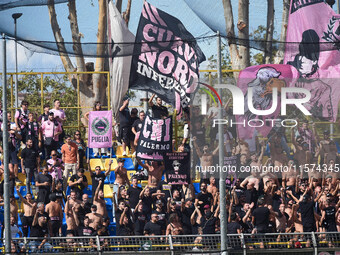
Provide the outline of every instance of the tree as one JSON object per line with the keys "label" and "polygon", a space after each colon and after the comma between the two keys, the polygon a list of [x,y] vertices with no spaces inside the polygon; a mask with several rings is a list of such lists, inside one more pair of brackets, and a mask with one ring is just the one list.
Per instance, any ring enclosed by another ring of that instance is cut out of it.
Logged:
{"label": "tree", "polygon": [[78,126],[77,109],[67,107],[73,107],[77,106],[77,94],[72,85],[69,81],[66,75],[43,76],[43,83],[44,84],[43,91],[44,96],[42,100],[41,93],[41,76],[37,75],[24,75],[20,77],[18,84],[18,89],[26,96],[23,98],[29,102],[29,110],[36,113],[38,116],[41,112],[41,105],[43,99],[43,104],[48,104],[52,109],[55,99],[62,99],[63,105],[67,118],[66,126]]}
{"label": "tree", "polygon": [[[99,7],[98,20],[97,45],[97,56],[95,64],[93,63],[85,63],[82,49],[81,40],[82,35],[79,30],[77,18],[76,4],[76,0],[69,0],[68,5],[69,14],[68,18],[72,35],[73,47],[74,52],[76,55],[76,66],[73,65],[67,52],[65,47],[64,40],[57,19],[54,0],[48,0],[48,8],[51,26],[64,68],[66,72],[72,72],[79,71],[77,72],[93,71],[100,72],[105,70],[105,60],[104,56],[106,51],[105,44],[106,34],[107,0],[98,0]],[[107,84],[105,74],[96,74],[92,75],[86,74],[79,75],[80,89],[80,100],[82,108],[91,105],[93,105],[95,101],[99,101],[104,105],[106,105],[107,93]],[[129,21],[131,5],[131,0],[128,1],[127,9],[124,15],[124,19],[128,23]],[[74,88],[77,88],[77,79],[76,75],[69,75],[68,78],[71,82]],[[117,1],[117,5],[120,5],[119,9],[121,9],[121,5],[121,1]],[[83,108],[83,113],[89,110],[84,108]]]}
{"label": "tree", "polygon": [[[229,49],[231,60],[232,69],[244,69],[250,65],[249,39],[249,0],[239,0],[238,13],[238,21],[237,25],[238,31],[238,36],[240,40],[239,47],[237,44],[235,37],[234,22],[234,18],[232,9],[231,0],[222,0],[223,2],[225,22],[226,24],[226,32],[228,41]],[[238,77],[238,73],[235,73],[234,77]]]}
{"label": "tree", "polygon": [[283,8],[281,26],[281,30],[280,43],[278,48],[278,52],[274,60],[275,65],[276,64],[283,63],[284,53],[285,49],[285,45],[284,43],[286,40],[287,29],[289,13],[290,5],[290,0],[283,0]]}
{"label": "tree", "polygon": [[[247,67],[251,64],[251,60],[249,42],[249,0],[238,0],[238,21],[237,25],[238,33],[238,39],[236,41],[233,11],[232,10],[231,0],[223,0],[224,14],[226,26],[226,31],[228,42],[232,69],[243,69]],[[267,0],[268,7],[267,12],[267,21],[266,32],[264,35],[264,43],[263,47],[265,52],[261,62],[259,63],[271,63],[273,60],[273,47],[272,45],[274,33],[274,0]],[[286,38],[287,25],[289,10],[289,0],[283,0],[283,9],[282,24],[280,42],[284,42]],[[279,54],[275,59],[275,64],[283,60],[284,44],[280,43]],[[234,77],[237,78],[238,74],[234,73]]]}

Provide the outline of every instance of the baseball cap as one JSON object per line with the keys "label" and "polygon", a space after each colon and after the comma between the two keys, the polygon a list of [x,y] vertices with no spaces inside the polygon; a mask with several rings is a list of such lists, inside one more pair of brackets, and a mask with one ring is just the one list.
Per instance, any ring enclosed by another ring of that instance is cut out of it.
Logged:
{"label": "baseball cap", "polygon": [[120,158],[116,161],[120,162],[124,162],[126,160],[124,158]]}
{"label": "baseball cap", "polygon": [[205,209],[209,209],[211,207],[209,205],[205,205],[204,208]]}

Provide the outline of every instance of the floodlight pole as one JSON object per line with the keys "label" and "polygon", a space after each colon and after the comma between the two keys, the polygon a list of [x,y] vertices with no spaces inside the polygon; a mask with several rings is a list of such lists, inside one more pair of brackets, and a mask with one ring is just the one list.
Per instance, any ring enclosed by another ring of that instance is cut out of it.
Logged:
{"label": "floodlight pole", "polygon": [[[219,180],[220,202],[220,215],[221,237],[221,255],[228,255],[227,246],[227,226],[226,203],[226,190],[225,175],[222,170],[221,170],[219,176]],[[224,161],[224,129],[222,124],[218,124],[219,158],[219,165],[221,169],[223,169]],[[218,83],[222,85],[222,72],[221,49],[221,40],[220,33],[218,30],[217,35],[217,55]],[[223,119],[223,106],[219,103],[218,119]],[[222,88],[218,88],[218,93],[221,97],[222,93]]]}
{"label": "floodlight pole", "polygon": [[17,52],[17,19],[19,19],[22,15],[22,13],[15,13],[11,15],[14,20],[14,26],[15,44],[15,73],[16,71],[15,80],[15,108],[18,108],[19,105],[18,100],[18,69]]}
{"label": "floodlight pole", "polygon": [[11,239],[10,218],[10,205],[9,188],[10,190],[9,183],[9,171],[8,166],[9,162],[8,147],[8,139],[7,116],[7,95],[6,91],[7,87],[7,81],[6,58],[6,41],[5,34],[2,34],[3,47],[2,48],[3,63],[2,78],[2,89],[3,95],[2,93],[3,116],[3,141],[4,167],[4,210],[5,244],[5,254],[11,254]]}

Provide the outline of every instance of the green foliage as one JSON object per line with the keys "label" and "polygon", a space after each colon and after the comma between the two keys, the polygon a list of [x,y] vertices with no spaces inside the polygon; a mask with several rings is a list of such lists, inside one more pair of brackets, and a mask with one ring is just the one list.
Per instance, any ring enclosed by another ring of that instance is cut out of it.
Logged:
{"label": "green foliage", "polygon": [[[43,112],[42,105],[48,104],[52,110],[54,106],[54,100],[59,99],[61,103],[61,108],[65,111],[67,119],[64,125],[67,126],[78,126],[78,109],[68,108],[69,107],[77,107],[78,98],[77,96],[77,92],[69,81],[67,75],[43,75],[43,99],[41,93],[41,75],[19,75],[18,80],[18,90],[20,94],[24,94],[24,99],[29,102],[29,110],[36,113],[39,116]],[[7,93],[10,94],[10,89]],[[10,88],[10,82],[9,85]]]}
{"label": "green foliage", "polygon": [[[261,48],[265,50],[266,38],[266,27],[262,25],[259,25],[257,29],[255,29],[251,34],[250,32],[249,38],[252,38],[252,40],[257,41]],[[262,51],[254,50],[250,50],[251,60],[251,65],[259,65],[264,63],[264,52]],[[275,39],[276,34],[277,35],[275,31],[274,32],[273,37],[272,50],[271,61],[272,63],[273,59],[277,53],[278,49],[275,45],[275,42],[279,39]]]}

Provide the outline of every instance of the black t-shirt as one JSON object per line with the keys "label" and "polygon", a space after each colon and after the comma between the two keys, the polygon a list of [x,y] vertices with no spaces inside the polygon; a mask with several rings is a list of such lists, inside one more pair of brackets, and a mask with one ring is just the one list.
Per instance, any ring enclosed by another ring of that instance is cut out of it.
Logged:
{"label": "black t-shirt", "polygon": [[134,231],[133,226],[133,224],[129,219],[128,224],[119,225],[117,229],[117,236],[129,236],[133,235]]}
{"label": "black t-shirt", "polygon": [[255,209],[252,214],[254,216],[255,220],[255,225],[257,228],[258,232],[262,233],[266,232],[268,228],[270,211],[267,207],[259,207]]}
{"label": "black t-shirt", "polygon": [[48,197],[50,193],[50,191],[52,184],[52,176],[49,174],[45,175],[43,174],[39,174],[37,180],[38,183],[50,182],[50,186],[39,186],[38,197],[38,202],[42,202],[47,203]]}
{"label": "black t-shirt", "polygon": [[81,177],[77,176],[79,175],[77,174],[71,176],[70,181],[75,182],[79,180],[81,178],[83,178],[83,182],[80,182],[82,183],[72,186],[72,191],[73,189],[76,193],[83,194],[83,190],[85,187],[83,183],[84,182],[87,182],[87,179],[85,175]]}
{"label": "black t-shirt", "polygon": [[134,209],[138,203],[139,200],[139,196],[142,190],[143,189],[137,186],[136,188],[135,188],[131,186],[130,186],[127,191],[127,195],[129,196],[129,201],[130,207]]}
{"label": "black t-shirt", "polygon": [[130,121],[131,117],[130,114],[129,109],[130,108],[126,107],[121,111],[119,111],[119,115],[120,125],[121,128],[126,127],[132,126],[131,125]]}
{"label": "black t-shirt", "polygon": [[135,212],[134,210],[135,221],[134,234],[137,235],[143,235],[144,229],[146,222],[147,217],[146,216],[144,212],[139,212],[136,210]]}
{"label": "black t-shirt", "polygon": [[215,224],[217,219],[213,216],[211,216],[208,220],[204,215],[201,219],[201,224],[199,225],[203,228],[202,229],[203,234],[215,234]]}
{"label": "black t-shirt", "polygon": [[135,121],[139,120],[139,118],[137,116],[133,117],[131,115],[130,120],[130,126],[132,127]]}
{"label": "black t-shirt", "polygon": [[42,226],[41,227],[38,223],[36,226],[32,226],[30,232],[30,237],[41,237],[39,238],[45,237],[48,233],[48,226],[49,225],[45,224]]}
{"label": "black t-shirt", "polygon": [[258,199],[258,193],[256,189],[247,189],[244,191],[245,197],[246,197],[245,202],[251,204],[253,201],[255,205]]}
{"label": "black t-shirt", "polygon": [[142,128],[143,122],[138,118],[139,119],[135,120],[132,126],[135,130],[137,132],[139,132]]}
{"label": "black t-shirt", "polygon": [[94,171],[91,176],[92,180],[92,191],[94,195],[95,193],[95,192],[98,186],[100,179],[102,182],[100,189],[103,190],[104,182],[104,181],[106,177],[104,173],[102,171],[98,176]]}
{"label": "black t-shirt", "polygon": [[189,235],[192,234],[192,225],[190,221],[191,216],[194,211],[194,207],[192,206],[188,208],[186,207],[184,207],[184,209],[182,213],[182,217],[183,231],[185,235]]}
{"label": "black t-shirt", "polygon": [[161,119],[163,116],[167,117],[168,115],[168,109],[164,106],[153,105],[151,108],[152,108],[153,116],[155,118]]}
{"label": "black t-shirt", "polygon": [[96,231],[91,227],[80,226],[79,228],[78,226],[78,235],[81,236],[96,236]]}
{"label": "black t-shirt", "polygon": [[203,209],[205,205],[209,205],[209,206],[211,205],[211,201],[213,201],[213,197],[211,193],[207,192],[208,193],[204,194],[201,192],[197,194],[197,197],[198,201],[202,201],[203,203],[204,204],[199,204],[201,212],[202,210],[203,212]]}
{"label": "black t-shirt", "polygon": [[165,230],[166,228],[166,220],[168,219],[167,216],[165,209],[164,207],[161,211],[156,211],[158,210],[153,211],[153,213],[157,213],[158,217],[157,224],[159,224],[160,225],[162,230]]}
{"label": "black t-shirt", "polygon": [[147,222],[144,228],[144,231],[149,235],[161,235],[162,231],[161,233],[161,226],[159,224],[155,223],[154,223],[150,221],[151,222]]}
{"label": "black t-shirt", "polygon": [[163,191],[161,192],[165,194],[164,199],[167,201],[168,198],[171,197],[170,191],[171,187],[172,186],[168,184],[165,180],[161,180],[157,186],[157,189]]}
{"label": "black t-shirt", "polygon": [[142,198],[143,208],[144,213],[148,215],[151,214],[152,208],[152,200],[151,196],[147,197],[144,197]]}
{"label": "black t-shirt", "polygon": [[241,229],[241,225],[237,222],[231,222],[227,224],[227,233],[230,234],[238,234],[237,230],[240,229]]}
{"label": "black t-shirt", "polygon": [[34,169],[37,167],[37,159],[39,156],[38,152],[32,148],[29,148],[27,147],[23,149],[21,153],[21,158],[25,159],[24,160],[24,166],[25,168]]}
{"label": "black t-shirt", "polygon": [[307,229],[312,229],[309,231],[312,231],[315,227],[314,211],[313,206],[314,208],[314,202],[310,201],[312,202],[300,202],[299,205],[299,210],[301,214],[302,225],[303,225],[304,230]]}

